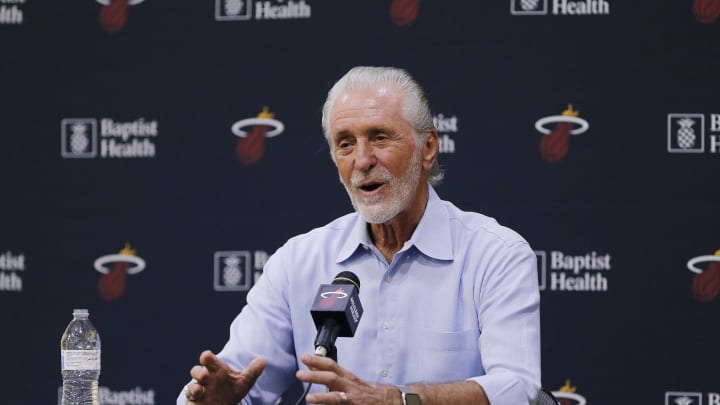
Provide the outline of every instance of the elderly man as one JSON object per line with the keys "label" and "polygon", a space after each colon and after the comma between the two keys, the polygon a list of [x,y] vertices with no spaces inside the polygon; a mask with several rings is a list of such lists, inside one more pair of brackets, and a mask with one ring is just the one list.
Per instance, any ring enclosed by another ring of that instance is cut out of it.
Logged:
{"label": "elderly man", "polygon": [[[356,211],[289,241],[268,260],[262,277],[248,295],[246,306],[232,323],[229,341],[217,356],[206,350],[191,371],[192,380],[178,397],[179,404],[273,404],[295,379],[312,386],[306,402],[329,404],[526,404],[534,399],[540,386],[539,301],[535,256],[525,239],[485,215],[463,211],[439,198],[433,187],[443,176],[437,165],[438,137],[423,90],[405,71],[393,68],[359,67],[352,69],[331,88],[324,106],[322,123],[339,176]],[[337,340],[338,360],[312,355],[315,327],[309,312],[316,288],[344,269],[358,274],[363,286],[360,296],[366,310],[353,338]]]}

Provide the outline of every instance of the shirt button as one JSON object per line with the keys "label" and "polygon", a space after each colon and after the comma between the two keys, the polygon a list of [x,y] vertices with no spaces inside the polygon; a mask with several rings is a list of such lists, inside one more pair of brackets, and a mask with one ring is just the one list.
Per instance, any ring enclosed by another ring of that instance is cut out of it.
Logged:
{"label": "shirt button", "polygon": [[389,283],[392,281],[392,277],[391,275],[388,275],[385,277],[385,281]]}
{"label": "shirt button", "polygon": [[384,322],[382,326],[384,330],[386,330],[390,329],[390,323],[386,321],[387,322]]}
{"label": "shirt button", "polygon": [[382,370],[382,373],[381,373],[383,377],[388,377],[389,373],[389,371],[387,370]]}

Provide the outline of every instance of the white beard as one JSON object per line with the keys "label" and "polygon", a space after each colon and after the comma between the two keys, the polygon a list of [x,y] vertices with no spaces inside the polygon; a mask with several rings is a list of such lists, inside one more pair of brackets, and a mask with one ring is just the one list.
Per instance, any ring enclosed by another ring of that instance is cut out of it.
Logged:
{"label": "white beard", "polygon": [[[354,170],[351,177],[349,186],[341,180],[351,200],[352,205],[362,218],[369,223],[378,224],[387,222],[396,216],[410,205],[418,186],[422,171],[421,161],[422,157],[422,148],[417,148],[406,171],[398,178],[393,177],[387,169],[381,166],[377,166],[367,173]],[[369,179],[385,182],[385,195],[380,194],[368,197],[356,192],[357,188]]]}

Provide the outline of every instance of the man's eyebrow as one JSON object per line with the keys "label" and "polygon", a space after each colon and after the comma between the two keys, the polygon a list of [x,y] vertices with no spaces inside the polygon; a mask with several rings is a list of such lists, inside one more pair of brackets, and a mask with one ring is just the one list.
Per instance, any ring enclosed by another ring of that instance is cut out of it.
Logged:
{"label": "man's eyebrow", "polygon": [[346,130],[341,130],[333,134],[333,140],[336,140],[348,137],[349,136],[351,136],[350,132]]}
{"label": "man's eyebrow", "polygon": [[[363,130],[362,135],[369,136],[373,136],[379,134],[390,134],[390,129],[379,126],[374,126]],[[340,139],[351,136],[355,136],[349,130],[343,129],[338,131],[333,134],[333,139]]]}

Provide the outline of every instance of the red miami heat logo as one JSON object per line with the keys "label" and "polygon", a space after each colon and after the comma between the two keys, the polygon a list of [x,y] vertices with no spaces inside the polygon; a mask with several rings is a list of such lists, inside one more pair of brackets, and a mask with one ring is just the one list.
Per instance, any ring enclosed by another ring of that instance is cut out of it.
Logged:
{"label": "red miami heat logo", "polygon": [[321,299],[318,305],[322,308],[331,308],[339,299],[343,299],[349,296],[343,291],[345,289],[339,288],[335,291],[329,291],[321,293]]}
{"label": "red miami heat logo", "polygon": [[398,26],[407,26],[413,23],[419,14],[419,0],[392,0],[390,11],[391,20]]}
{"label": "red miami heat logo", "polygon": [[256,118],[251,118],[240,120],[233,124],[232,129],[232,133],[239,137],[236,147],[236,153],[239,160],[246,165],[251,166],[257,163],[264,154],[265,148],[265,138],[275,137],[284,131],[284,127],[283,123],[273,118],[275,114],[270,112],[266,105]]}
{"label": "red miami heat logo", "polygon": [[557,391],[553,391],[553,394],[561,405],[586,405],[587,401],[583,396],[576,393],[578,387],[571,386],[569,378],[567,379],[564,385]]}
{"label": "red miami heat logo", "polygon": [[[542,157],[546,162],[553,163],[559,162],[567,155],[569,148],[570,135],[579,135],[587,131],[589,127],[589,123],[585,120],[579,117],[579,111],[574,110],[570,103],[567,108],[561,115],[549,116],[540,119],[536,122],[535,127],[543,136],[540,143],[540,153]],[[553,123],[557,124],[551,132],[545,125]],[[579,126],[573,129],[573,125]]]}
{"label": "red miami heat logo", "polygon": [[[696,274],[694,275],[691,288],[694,298],[698,301],[706,303],[713,301],[720,293],[720,250],[717,250],[714,255],[708,255],[700,256],[690,259],[687,264],[687,269]],[[704,270],[697,265],[708,263]]]}
{"label": "red miami heat logo", "polygon": [[708,24],[712,23],[716,21],[720,15],[720,0],[695,0],[693,7],[693,12],[697,21],[704,24]]}
{"label": "red miami heat logo", "polygon": [[128,17],[128,9],[129,7],[143,2],[145,0],[96,0],[103,5],[99,15],[99,22],[103,30],[109,33],[113,33],[122,29],[126,22]]}
{"label": "red miami heat logo", "polygon": [[[127,275],[132,275],[140,272],[145,269],[145,261],[141,258],[136,256],[136,251],[130,248],[130,244],[126,243],[124,248],[117,254],[106,255],[99,258],[94,262],[94,267],[98,272],[102,273],[98,283],[98,290],[101,296],[107,301],[114,301],[120,298],[125,292],[127,285]],[[111,264],[111,268],[105,267]]]}

